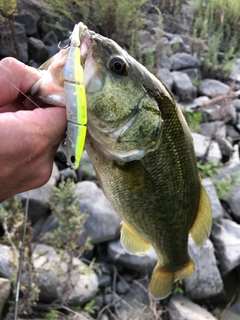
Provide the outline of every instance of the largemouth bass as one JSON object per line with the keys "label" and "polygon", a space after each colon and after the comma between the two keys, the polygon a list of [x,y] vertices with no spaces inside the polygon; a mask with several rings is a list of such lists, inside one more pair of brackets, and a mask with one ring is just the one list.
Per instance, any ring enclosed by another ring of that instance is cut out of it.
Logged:
{"label": "largemouth bass", "polygon": [[[86,29],[81,37],[81,63],[84,70],[84,83],[87,99],[88,116],[87,135],[85,147],[94,166],[103,191],[123,220],[121,231],[121,242],[126,251],[132,254],[143,255],[153,246],[157,254],[158,261],[151,278],[149,289],[153,296],[160,299],[166,297],[171,291],[174,282],[194,273],[194,263],[188,253],[188,238],[190,233],[197,246],[200,247],[209,235],[212,221],[211,204],[202,184],[197,168],[192,136],[179,107],[163,84],[143,66],[135,60],[114,41]],[[35,86],[32,92],[43,100],[56,104],[64,104],[64,89],[62,85],[62,70],[67,49],[55,56],[49,61],[42,79]],[[52,81],[52,87],[46,80]]]}

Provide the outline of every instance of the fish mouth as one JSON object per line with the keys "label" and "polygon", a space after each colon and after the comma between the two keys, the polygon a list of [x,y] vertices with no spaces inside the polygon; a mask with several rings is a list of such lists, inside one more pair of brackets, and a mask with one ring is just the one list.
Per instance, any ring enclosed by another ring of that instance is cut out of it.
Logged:
{"label": "fish mouth", "polygon": [[[70,46],[68,44],[65,48],[60,48],[61,50],[51,58],[48,60],[38,69],[41,76],[39,80],[34,84],[30,90],[30,95],[38,100],[49,104],[61,106],[65,106],[66,104],[65,90],[64,85],[64,81],[67,81],[64,76],[65,66],[67,59]],[[79,62],[83,68],[84,74],[83,78],[84,80],[83,86],[89,87],[91,81],[95,75],[96,69],[93,65],[95,60],[92,57],[92,37],[95,33],[92,31],[88,30],[86,26],[85,26],[80,35],[80,53]],[[88,71],[86,73],[85,68],[87,66]],[[71,36],[69,41],[71,41]]]}

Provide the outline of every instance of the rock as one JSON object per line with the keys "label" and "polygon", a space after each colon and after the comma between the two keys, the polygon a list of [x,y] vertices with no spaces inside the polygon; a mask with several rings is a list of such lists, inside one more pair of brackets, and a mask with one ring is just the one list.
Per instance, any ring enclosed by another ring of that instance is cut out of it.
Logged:
{"label": "rock", "polygon": [[226,181],[225,195],[224,193],[221,197],[222,201],[223,200],[227,203],[230,209],[231,213],[231,214],[238,223],[240,223],[240,173],[240,168],[239,159],[235,162],[233,162],[226,166],[220,169],[218,174],[213,176],[213,179],[220,181],[224,178],[229,178]]}
{"label": "rock", "polygon": [[179,71],[183,69],[194,68],[199,68],[200,66],[200,65],[199,61],[194,58],[189,54],[188,53],[180,52],[182,53],[177,53],[171,56],[170,61],[171,59],[172,66],[172,70],[175,71]]}
{"label": "rock", "polygon": [[204,79],[202,82],[200,87],[199,90],[200,95],[205,95],[211,98],[218,97],[216,96],[227,94],[231,90],[229,86],[225,84],[218,80],[212,79]]}
{"label": "rock", "polygon": [[28,50],[29,58],[39,63],[44,63],[49,57],[48,51],[44,43],[39,39],[33,37],[29,37],[28,40]]}
{"label": "rock", "polygon": [[226,129],[225,122],[223,121],[215,121],[213,122],[205,122],[200,124],[200,134],[207,136],[214,139],[225,138],[226,136]]}
{"label": "rock", "polygon": [[112,277],[109,275],[103,274],[98,276],[98,281],[99,287],[105,287],[110,286],[112,281]]}
{"label": "rock", "polygon": [[[14,57],[18,57],[19,60],[25,63],[28,61],[28,50],[27,52],[28,45],[27,38],[24,26],[16,22],[14,24],[17,48],[17,53],[14,46],[14,41],[13,41],[11,32],[9,28],[6,28],[5,24],[0,24],[0,31],[1,37],[0,42],[0,58],[8,57],[9,56]],[[4,39],[4,41],[2,40],[1,39]]]}
{"label": "rock", "polygon": [[161,50],[161,55],[164,55],[168,57],[173,54],[172,53],[170,42],[167,37],[162,37],[158,43],[157,42],[157,47],[159,47],[160,52]]}
{"label": "rock", "polygon": [[196,89],[193,85],[188,75],[182,72],[175,71],[171,73],[171,74],[173,78],[173,92],[179,97],[181,101],[186,102],[192,101],[196,96]]}
{"label": "rock", "polygon": [[122,246],[120,242],[120,240],[113,240],[115,241],[110,241],[108,244],[108,256],[109,260],[115,263],[118,263],[128,268],[137,272],[144,273],[151,273],[157,262],[157,257],[155,252],[152,248],[146,255],[140,256],[128,254]]}
{"label": "rock", "polygon": [[200,81],[201,77],[199,69],[195,68],[189,68],[181,70],[183,72],[187,74],[190,78],[190,79],[194,80],[193,79],[196,81]]}
{"label": "rock", "polygon": [[117,293],[122,295],[123,294],[124,294],[129,291],[130,287],[130,285],[125,281],[123,280],[125,279],[121,279],[121,280],[117,282],[116,287],[116,289]]}
{"label": "rock", "polygon": [[[183,54],[186,50],[186,46],[185,48],[184,42],[181,36],[177,34],[175,34],[170,41],[170,47],[171,45],[172,52],[177,54],[178,53]],[[175,70],[177,70],[176,68]]]}
{"label": "rock", "polygon": [[235,82],[239,83],[240,81],[240,60],[239,58],[235,58],[237,59],[234,59],[234,61],[231,73],[230,72],[229,78],[231,82]]}
{"label": "rock", "polygon": [[240,132],[238,127],[230,125],[226,125],[227,132],[227,136],[228,136],[233,140],[231,141],[236,142],[240,141]]}
{"label": "rock", "polygon": [[184,107],[187,112],[195,112],[198,108],[200,106],[204,103],[210,100],[209,99],[207,96],[201,96],[196,98],[190,103],[185,104]]}
{"label": "rock", "polygon": [[29,36],[37,36],[38,34],[37,25],[37,21],[34,16],[31,12],[24,12],[17,14],[15,18],[15,21],[21,24],[25,27],[26,35]]}
{"label": "rock", "polygon": [[[67,279],[67,262],[69,261],[69,257],[66,253],[63,255],[57,254],[55,249],[53,247],[42,244],[37,244],[34,249],[33,254],[33,263],[36,273],[36,284],[40,291],[40,300],[48,303],[62,297],[65,292],[65,283]],[[92,270],[90,274],[86,270],[87,266],[77,258],[73,258],[73,266],[71,278],[71,281],[74,286],[71,290],[69,300],[69,304],[79,306],[89,301],[94,297],[98,290],[98,282],[96,274]],[[27,281],[26,277],[29,276],[25,273],[23,273],[22,282]]]}
{"label": "rock", "polygon": [[189,253],[195,264],[195,273],[191,276],[184,279],[185,288],[185,292],[189,299],[194,300],[206,300],[215,298],[221,294],[223,294],[223,282],[219,270],[217,266],[217,262],[214,253],[214,248],[212,242],[209,240],[207,240],[201,249],[198,249],[190,237],[189,244]]}
{"label": "rock", "polygon": [[212,208],[213,219],[216,220],[220,220],[222,217],[223,219],[223,209],[220,202],[218,197],[214,186],[211,180],[212,179],[206,178],[202,180],[202,184],[204,187],[210,199]]}
{"label": "rock", "polygon": [[179,294],[175,294],[171,299],[169,305],[169,312],[170,320],[217,320],[212,314],[205,309],[194,303],[184,296]]}
{"label": "rock", "polygon": [[122,297],[122,302],[120,307],[118,311],[119,313],[119,319],[124,320],[134,319],[142,320],[146,320],[153,319],[153,315],[151,311],[146,307],[150,304],[149,297],[147,287],[147,281],[135,281],[135,283],[131,284],[130,288],[126,295]]}
{"label": "rock", "polygon": [[80,242],[86,241],[87,237],[91,237],[91,242],[95,244],[111,240],[119,236],[120,230],[120,225],[121,219],[113,208],[112,206],[103,193],[103,191],[93,182],[88,181],[84,181],[77,184],[76,193],[81,195],[80,202],[80,211],[90,215],[84,225],[84,230],[85,230],[81,236]]}
{"label": "rock", "polygon": [[225,219],[221,219],[221,223],[214,223],[211,234],[211,238],[217,251],[217,256],[220,262],[220,269],[223,275],[228,273],[240,264],[240,253],[239,249],[240,245],[240,227],[236,222]]}
{"label": "rock", "polygon": [[39,188],[34,189],[21,193],[17,195],[17,198],[24,202],[28,199],[29,199],[29,203],[28,216],[32,223],[33,224],[35,224],[39,218],[48,213],[49,207],[49,201],[51,198],[53,194],[53,188],[56,184],[60,177],[58,169],[55,163],[54,163],[52,172],[51,176],[49,180],[46,184]]}
{"label": "rock", "polygon": [[14,251],[11,247],[5,245],[1,245],[0,243],[0,258],[1,256],[0,263],[0,277],[7,278],[7,279],[14,278],[15,280],[16,276],[18,267],[18,251]]}
{"label": "rock", "polygon": [[58,41],[59,42],[57,37],[54,31],[52,30],[50,31],[44,35],[43,39],[42,37],[42,42],[47,46],[51,46],[58,45]]}
{"label": "rock", "polygon": [[[237,112],[240,112],[240,99],[236,99],[232,100],[232,102],[234,106],[235,107]],[[239,60],[240,62],[240,59]]]}
{"label": "rock", "polygon": [[10,282],[9,280],[4,278],[0,278],[0,318],[1,320],[1,316],[4,305],[10,294],[10,289],[11,287]]}
{"label": "rock", "polygon": [[[204,158],[208,147],[209,147],[210,139],[207,137],[197,133],[192,133],[192,135],[194,143],[194,147],[196,155],[198,160],[200,160]],[[211,141],[211,144],[208,152],[207,159],[208,161],[213,160],[219,162],[221,159],[221,153],[218,145],[215,141]]]}
{"label": "rock", "polygon": [[173,79],[171,73],[168,69],[164,68],[160,68],[157,73],[157,78],[167,87],[169,91],[172,91],[173,81]]}
{"label": "rock", "polygon": [[227,162],[230,158],[233,152],[233,148],[232,143],[228,140],[230,139],[225,138],[221,138],[219,139],[218,137],[217,142],[218,143],[222,156],[223,160],[225,157],[227,160]]}

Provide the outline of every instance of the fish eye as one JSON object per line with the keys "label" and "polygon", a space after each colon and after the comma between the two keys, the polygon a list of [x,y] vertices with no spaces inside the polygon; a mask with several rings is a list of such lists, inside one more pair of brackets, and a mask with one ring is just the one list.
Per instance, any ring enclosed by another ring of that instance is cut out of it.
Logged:
{"label": "fish eye", "polygon": [[127,62],[122,58],[120,57],[114,57],[110,60],[109,64],[110,70],[119,75],[124,75],[125,77],[128,73],[128,69],[129,70]]}

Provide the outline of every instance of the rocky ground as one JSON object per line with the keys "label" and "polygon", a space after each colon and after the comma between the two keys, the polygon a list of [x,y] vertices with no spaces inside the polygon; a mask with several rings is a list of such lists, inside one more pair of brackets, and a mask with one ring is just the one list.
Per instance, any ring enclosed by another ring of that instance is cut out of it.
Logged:
{"label": "rocky ground", "polygon": [[[202,121],[198,128],[198,132],[192,132],[197,159],[205,163],[211,161],[222,162],[223,166],[216,175],[210,167],[209,177],[202,180],[211,200],[213,211],[213,225],[211,236],[199,251],[190,238],[189,245],[189,253],[195,262],[196,268],[194,275],[186,279],[175,288],[173,294],[164,301],[156,302],[149,295],[146,289],[149,277],[156,263],[156,254],[152,251],[142,258],[126,254],[119,241],[120,219],[98,185],[95,172],[85,152],[79,169],[74,172],[63,166],[56,157],[52,177],[44,187],[17,195],[21,200],[30,199],[29,215],[33,228],[34,244],[34,267],[37,271],[37,285],[40,290],[40,301],[51,302],[63,295],[64,272],[66,265],[53,247],[44,244],[44,240],[59,224],[50,212],[48,201],[52,194],[52,188],[60,181],[60,176],[73,178],[76,183],[76,193],[81,195],[80,210],[88,214],[88,218],[84,226],[84,230],[79,239],[79,243],[84,243],[89,236],[95,248],[85,254],[82,259],[74,258],[74,280],[75,286],[70,298],[71,305],[78,306],[94,300],[94,318],[99,320],[118,319],[124,320],[137,319],[191,320],[220,319],[231,320],[240,319],[238,304],[225,311],[226,306],[237,299],[239,289],[240,243],[240,169],[238,145],[240,138],[240,80],[240,60],[236,59],[231,73],[225,82],[213,79],[202,79],[201,70],[202,61],[191,54],[190,45],[190,37],[187,33],[187,21],[192,18],[185,6],[182,14],[183,22],[178,28],[174,24],[166,23],[161,39],[156,40],[156,27],[154,23],[159,13],[154,6],[154,1],[149,1],[144,10],[148,23],[146,29],[140,32],[139,39],[142,51],[152,50],[155,54],[160,46],[162,54],[155,71],[157,76],[175,96],[184,112],[193,114],[197,111],[202,114]],[[32,0],[24,7],[24,1],[19,1],[19,10],[15,24],[20,60],[34,66],[38,66],[50,57],[58,50],[57,45],[63,34],[59,31],[45,25],[44,21],[49,18],[36,1]],[[16,259],[10,246],[0,245],[0,314],[10,291],[10,279],[15,273],[13,266]],[[0,47],[0,57],[11,56],[13,48],[6,41],[2,41]],[[97,268],[89,274],[82,272],[95,257]],[[225,181],[223,193],[219,197],[216,191],[217,181]],[[89,314],[75,315],[71,319],[90,319]],[[193,79],[198,79],[198,85],[193,85]]]}

